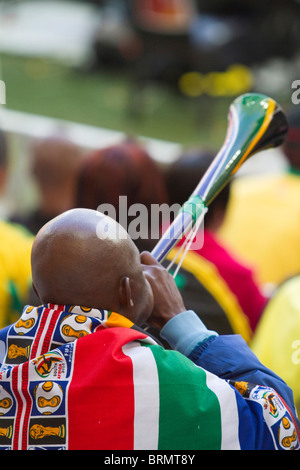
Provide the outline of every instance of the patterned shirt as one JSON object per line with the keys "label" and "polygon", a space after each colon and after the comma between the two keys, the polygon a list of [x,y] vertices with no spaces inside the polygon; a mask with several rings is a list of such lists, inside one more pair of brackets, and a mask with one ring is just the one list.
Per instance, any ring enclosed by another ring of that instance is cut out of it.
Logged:
{"label": "patterned shirt", "polygon": [[[210,350],[215,357],[219,336],[211,332],[206,332],[192,352],[193,361],[178,351],[164,349],[154,340],[124,317],[113,312],[82,307],[47,304],[39,307],[26,306],[18,322],[0,331],[0,449],[64,449],[68,450],[107,449],[137,450],[142,449],[285,449],[300,448],[297,424],[292,412],[275,390],[263,384],[252,385],[242,380],[236,381],[237,373],[231,374],[229,366],[226,381],[208,368]],[[227,345],[223,341],[219,356],[229,360],[230,350],[237,356],[233,335]],[[187,324],[200,321],[196,315],[185,311],[178,320]],[[174,339],[174,320],[166,323],[173,331],[171,335]],[[201,356],[206,367],[201,367]],[[248,360],[244,356],[243,365]]]}

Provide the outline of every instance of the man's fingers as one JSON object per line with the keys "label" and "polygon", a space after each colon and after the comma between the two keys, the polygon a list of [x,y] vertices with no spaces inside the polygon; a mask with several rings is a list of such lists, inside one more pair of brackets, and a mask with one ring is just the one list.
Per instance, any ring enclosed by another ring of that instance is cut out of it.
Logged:
{"label": "man's fingers", "polygon": [[152,265],[161,266],[161,264],[152,256],[150,252],[146,251],[143,251],[141,254],[141,263],[145,265],[151,266]]}

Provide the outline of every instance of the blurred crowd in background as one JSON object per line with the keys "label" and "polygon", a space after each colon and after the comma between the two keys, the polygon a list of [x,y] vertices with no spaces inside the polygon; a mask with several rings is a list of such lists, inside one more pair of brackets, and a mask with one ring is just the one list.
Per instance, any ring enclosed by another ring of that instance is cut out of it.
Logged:
{"label": "blurred crowd in background", "polygon": [[[208,118],[224,122],[221,131],[225,136],[227,101],[247,92],[270,93],[285,109],[290,124],[285,144],[278,150],[270,150],[264,165],[260,166],[259,155],[254,158],[257,165],[238,175],[220,194],[211,205],[205,218],[204,247],[188,253],[176,278],[187,308],[195,309],[208,328],[223,334],[240,333],[262,361],[281,376],[294,390],[296,404],[300,412],[300,109],[291,100],[293,80],[300,79],[300,2],[289,0],[162,0],[66,2],[0,2],[0,63],[7,92],[6,104],[1,108],[0,163],[0,180],[4,214],[0,223],[0,326],[4,327],[17,319],[26,303],[39,304],[31,288],[30,253],[33,237],[48,220],[73,207],[97,208],[100,204],[109,203],[118,208],[119,196],[127,196],[129,205],[141,203],[148,207],[152,204],[184,204],[218,151],[220,136],[206,138],[199,129],[199,141],[187,142],[176,128],[170,143],[180,144],[166,164],[163,144],[153,155],[149,142],[158,136],[150,128],[146,143],[133,125],[130,135],[117,123],[122,136],[109,144],[100,138],[91,144],[88,132],[79,140],[63,131],[53,106],[57,95],[49,93],[43,103],[43,116],[49,116],[53,125],[48,132],[37,132],[38,125],[27,128],[32,119],[35,84],[27,95],[27,104],[19,108],[9,81],[8,66],[12,57],[25,56],[27,62],[33,54],[29,36],[27,49],[17,36],[21,12],[27,6],[31,12],[41,7],[58,8],[59,3],[75,11],[82,2],[92,8],[92,22],[85,43],[85,52],[68,66],[81,77],[92,76],[94,92],[101,77],[123,76],[133,84],[136,100],[130,100],[129,111],[143,120],[143,90],[155,82],[172,90],[172,99],[192,100],[198,116],[196,127],[206,126],[208,108],[213,111]],[[29,186],[34,195],[29,208],[19,203]],[[151,250],[155,241],[148,238],[136,241],[140,250]],[[72,111],[69,121],[84,122],[84,113]],[[90,106],[106,98],[95,93],[90,96]],[[168,117],[164,116],[159,124],[161,140]],[[20,111],[15,128],[9,111]],[[187,118],[178,107],[182,127]],[[9,41],[2,32],[15,30]],[[65,59],[56,52],[57,62]],[[10,180],[18,181],[11,190]],[[34,57],[43,58],[40,49]],[[166,266],[175,256],[170,253]],[[76,102],[78,95],[69,98]]]}

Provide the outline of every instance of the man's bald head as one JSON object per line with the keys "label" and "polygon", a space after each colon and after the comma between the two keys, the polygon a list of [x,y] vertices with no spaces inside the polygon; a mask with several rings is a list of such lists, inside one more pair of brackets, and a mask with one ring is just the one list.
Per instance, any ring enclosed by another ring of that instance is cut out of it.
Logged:
{"label": "man's bald head", "polygon": [[117,311],[134,321],[144,320],[151,312],[152,293],[143,273],[138,250],[125,230],[112,219],[96,211],[87,209],[73,209],[62,214],[48,222],[38,233],[33,244],[32,253],[32,271],[33,283],[38,295],[43,303],[77,305]]}

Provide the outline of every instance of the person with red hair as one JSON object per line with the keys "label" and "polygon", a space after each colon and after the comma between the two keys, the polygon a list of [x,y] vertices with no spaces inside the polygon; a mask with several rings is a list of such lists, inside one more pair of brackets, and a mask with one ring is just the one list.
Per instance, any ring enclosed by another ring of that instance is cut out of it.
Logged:
{"label": "person with red hair", "polygon": [[[76,206],[95,210],[102,204],[108,204],[115,208],[115,220],[122,225],[122,218],[129,225],[123,228],[127,229],[133,219],[133,210],[125,214],[121,212],[137,204],[143,205],[148,215],[147,224],[149,231],[145,232],[142,241],[139,237],[134,240],[138,247],[144,249],[152,247],[153,242],[149,240],[151,223],[151,208],[154,204],[159,205],[167,203],[167,193],[162,172],[144,146],[139,143],[129,139],[121,143],[105,147],[94,151],[84,159],[79,172],[76,202]],[[126,197],[126,204],[124,208],[120,204],[120,196]],[[161,232],[158,228],[158,239]]]}

